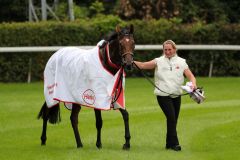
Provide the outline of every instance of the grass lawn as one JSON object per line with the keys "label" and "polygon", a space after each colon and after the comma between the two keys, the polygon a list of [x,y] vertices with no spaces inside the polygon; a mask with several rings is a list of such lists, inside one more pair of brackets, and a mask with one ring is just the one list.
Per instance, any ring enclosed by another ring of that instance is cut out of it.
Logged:
{"label": "grass lawn", "polygon": [[94,159],[103,160],[109,160],[113,159],[118,160],[164,160],[168,159],[173,160],[222,160],[239,159],[240,147],[240,131],[239,127],[240,121],[240,78],[197,78],[199,87],[203,85],[207,99],[203,104],[197,104],[187,96],[182,97],[182,106],[178,123],[178,134],[180,143],[183,151],[179,152],[165,150],[166,121],[153,93],[153,88],[144,78],[126,78],[126,104],[130,117],[131,147],[131,151],[124,151],[121,149],[124,142],[124,127],[121,115],[118,111],[102,111],[103,120],[102,139],[103,148],[99,150],[95,147],[96,135],[94,111],[90,108],[82,107],[79,117],[79,127],[82,140],[84,147],[77,150],[74,136],[70,122],[70,111],[61,106],[62,122],[56,125],[48,124],[47,141],[47,146],[40,146],[40,140],[42,121],[35,119],[44,100],[43,93],[43,82],[29,84],[17,83],[0,83],[0,160],[38,160],[42,159],[51,160],[74,160],[78,159],[83,160],[90,160]]}

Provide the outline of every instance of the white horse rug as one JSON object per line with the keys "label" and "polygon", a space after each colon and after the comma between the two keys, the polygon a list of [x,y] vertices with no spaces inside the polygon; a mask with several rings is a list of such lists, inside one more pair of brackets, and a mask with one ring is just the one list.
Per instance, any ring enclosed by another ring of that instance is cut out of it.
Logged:
{"label": "white horse rug", "polygon": [[[74,103],[102,110],[108,110],[112,108],[121,108],[125,109],[124,85],[125,79],[122,66],[117,73],[113,75],[104,68],[100,60],[99,53],[99,47],[97,46],[92,49],[88,50],[80,49],[76,47],[66,47],[61,49],[52,55],[47,64],[44,71],[44,94],[46,102],[48,107],[52,107],[60,102],[64,102],[67,108],[71,109],[71,104]],[[121,91],[120,95],[116,102],[112,103],[115,95],[118,90],[118,92]],[[121,75],[123,78],[120,85],[117,85]],[[122,86],[122,89],[118,88]]]}

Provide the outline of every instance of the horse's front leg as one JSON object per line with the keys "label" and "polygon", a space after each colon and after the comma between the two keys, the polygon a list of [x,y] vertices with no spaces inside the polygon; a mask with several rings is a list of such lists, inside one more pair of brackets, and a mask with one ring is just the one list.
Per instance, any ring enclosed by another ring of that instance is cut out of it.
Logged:
{"label": "horse's front leg", "polygon": [[96,122],[97,134],[97,138],[96,145],[98,149],[101,149],[102,148],[101,137],[102,122],[102,120],[101,111],[96,109],[94,109],[95,113]]}
{"label": "horse's front leg", "polygon": [[129,121],[129,115],[126,109],[125,110],[120,108],[121,109],[119,109],[122,115],[124,121],[125,129],[125,144],[123,145],[123,149],[125,150],[129,150],[130,148],[130,140],[131,136],[130,136]]}
{"label": "horse's front leg", "polygon": [[72,126],[74,132],[75,138],[77,144],[77,148],[79,148],[83,147],[80,136],[78,128],[78,116],[81,109],[81,106],[76,104],[73,104],[72,109],[71,115],[70,118]]}

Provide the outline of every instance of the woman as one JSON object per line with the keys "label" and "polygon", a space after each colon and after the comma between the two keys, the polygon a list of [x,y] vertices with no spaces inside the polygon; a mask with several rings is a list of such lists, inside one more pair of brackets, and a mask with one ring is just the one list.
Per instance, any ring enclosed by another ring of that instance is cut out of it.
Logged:
{"label": "woman", "polygon": [[163,43],[163,55],[148,62],[144,62],[134,61],[137,66],[141,69],[155,69],[154,77],[155,81],[155,85],[159,88],[155,88],[154,92],[157,97],[157,101],[166,117],[167,121],[166,149],[171,149],[175,151],[181,151],[181,147],[179,144],[176,127],[180,109],[181,101],[181,97],[182,91],[181,86],[184,81],[184,74],[192,84],[192,90],[197,88],[196,84],[196,80],[194,76],[188,66],[185,60],[177,55],[176,50],[177,52],[176,44],[172,40],[168,40]]}

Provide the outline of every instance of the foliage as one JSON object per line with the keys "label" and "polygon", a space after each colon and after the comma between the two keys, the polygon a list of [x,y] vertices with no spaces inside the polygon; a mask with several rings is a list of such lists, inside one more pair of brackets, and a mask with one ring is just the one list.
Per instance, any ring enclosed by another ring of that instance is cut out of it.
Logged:
{"label": "foliage", "polygon": [[195,0],[181,0],[182,3],[180,3],[180,16],[183,20],[183,22],[186,22],[191,23],[200,20],[206,23],[219,22],[226,22],[228,21],[227,16],[228,13],[225,12],[225,7],[223,3],[219,2],[219,0]]}
{"label": "foliage", "polygon": [[61,3],[59,4],[58,5],[57,10],[55,12],[58,18],[63,21],[64,20],[68,19],[67,11],[68,9],[67,3]]}
{"label": "foliage", "polygon": [[17,22],[26,21],[28,19],[26,7],[28,3],[28,0],[10,0],[12,1],[6,0],[1,0],[0,3],[0,22],[13,22],[13,21]]}
{"label": "foliage", "polygon": [[74,5],[74,15],[76,19],[82,19],[88,17],[89,13],[89,11],[87,7],[82,7]]}
{"label": "foliage", "polygon": [[[0,25],[0,43],[1,47],[16,46],[72,46],[95,45],[100,40],[109,32],[114,30],[116,25],[125,26],[129,24],[134,24],[135,38],[136,44],[156,44],[160,45],[167,39],[172,39],[178,44],[228,44],[237,45],[240,37],[240,28],[239,24],[225,25],[221,23],[207,24],[200,22],[189,24],[181,24],[181,20],[176,18],[168,20],[164,19],[146,21],[136,20],[125,22],[116,16],[110,16],[98,15],[91,19],[80,19],[74,22],[52,22],[30,23],[4,23]],[[192,71],[198,76],[208,76],[210,61],[213,61],[213,76],[240,76],[240,62],[239,51],[185,51],[179,50],[178,54],[186,59]],[[32,73],[32,80],[38,80],[42,79],[42,74],[46,61],[52,53],[33,53],[35,54],[17,53],[6,54],[0,53],[0,81],[7,82],[18,82],[27,80],[28,66],[29,60],[31,57],[33,62]],[[135,59],[143,61],[150,60],[161,55],[161,51],[135,51]],[[141,74],[136,70],[127,74],[130,76],[138,76]],[[151,71],[146,73],[151,76],[154,73]]]}
{"label": "foliage", "polygon": [[[222,22],[229,23],[240,23],[240,0],[233,0],[229,1],[223,0],[90,0],[84,1],[74,1],[74,12],[76,19],[83,18],[89,18],[99,13],[107,15],[111,15],[116,14],[125,20],[142,19],[146,20],[166,18],[167,19],[175,18],[182,19],[182,22],[187,23],[191,23],[199,21],[206,23]],[[28,0],[0,0],[0,22],[24,21],[28,21]],[[69,18],[67,18],[67,0],[59,0],[59,4],[57,8],[61,9],[56,11],[62,21],[64,21]],[[40,9],[41,7],[41,1],[33,1],[38,17],[41,17]],[[53,3],[53,0],[47,0],[48,5],[51,7]],[[49,19],[54,18],[49,15]]]}
{"label": "foliage", "polygon": [[[68,6],[66,2],[61,2],[63,3],[58,4],[58,6],[55,12],[55,13],[60,20],[63,21],[68,21],[69,17],[68,19]],[[88,8],[83,6],[79,6],[74,4],[73,6],[73,10],[75,19],[84,19],[88,17],[89,15],[89,10]],[[54,19],[53,17],[52,19]]]}
{"label": "foliage", "polygon": [[167,18],[167,19],[176,18],[182,19],[184,23],[191,23],[199,21],[203,21],[205,23],[223,22],[230,23],[238,23],[240,18],[240,10],[238,6],[240,5],[240,1],[236,0],[231,1],[217,0],[147,0],[149,1],[143,0],[121,0],[118,9],[118,13],[121,18],[129,20],[130,19],[141,19],[148,20],[154,18],[154,19]]}
{"label": "foliage", "polygon": [[103,13],[104,9],[103,3],[102,3],[97,0],[93,3],[92,3],[89,9],[90,9],[90,12],[92,16],[95,15],[97,15]]}

